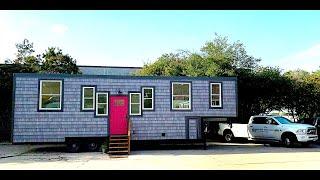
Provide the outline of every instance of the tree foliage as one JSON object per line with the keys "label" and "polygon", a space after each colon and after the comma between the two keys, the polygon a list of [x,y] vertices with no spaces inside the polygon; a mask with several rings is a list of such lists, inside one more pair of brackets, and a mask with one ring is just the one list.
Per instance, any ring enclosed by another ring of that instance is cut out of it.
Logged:
{"label": "tree foliage", "polygon": [[32,53],[34,53],[35,52],[33,47],[33,43],[29,42],[29,40],[28,39],[24,39],[22,43],[17,43],[16,46],[17,50],[16,59],[14,59],[14,63],[17,64],[24,64],[32,57]]}
{"label": "tree foliage", "polygon": [[202,55],[206,61],[205,65],[209,67],[208,70],[213,71],[216,75],[223,76],[235,76],[236,69],[240,68],[247,69],[253,69],[257,67],[260,60],[252,56],[248,55],[244,45],[239,41],[234,42],[230,43],[227,37],[224,37],[216,34],[215,39],[206,43],[201,49]]}
{"label": "tree foliage", "polygon": [[41,68],[41,72],[52,73],[61,73],[76,74],[80,73],[79,69],[76,64],[76,60],[71,57],[71,56],[67,54],[63,54],[62,50],[58,48],[50,47],[43,55],[44,60],[43,60]]}
{"label": "tree foliage", "polygon": [[267,112],[271,110],[277,110],[288,109],[294,116],[295,112],[299,117],[311,117],[315,115],[320,115],[320,70],[312,73],[302,70],[290,71],[283,73],[281,69],[277,67],[266,67],[259,65],[261,58],[256,58],[248,54],[244,45],[241,41],[229,42],[227,37],[220,36],[216,34],[214,40],[205,43],[198,53],[192,53],[185,51],[175,53],[165,54],[160,57],[153,63],[145,64],[143,68],[137,73],[138,75],[191,76],[234,76],[238,77],[238,120],[241,122],[248,122],[249,116]]}
{"label": "tree foliage", "polygon": [[228,37],[223,37],[216,34],[215,39],[206,43],[201,49],[199,53],[191,53],[188,51],[181,51],[177,53],[173,53],[165,54],[160,57],[153,63],[148,63],[144,65],[142,69],[137,73],[140,75],[153,75],[176,76],[235,76],[237,69],[241,68],[244,69],[253,69],[257,67],[260,60],[252,56],[248,55],[244,45],[238,41],[231,44],[227,38]]}
{"label": "tree foliage", "polygon": [[15,59],[12,60],[8,59],[5,60],[5,64],[0,64],[0,92],[1,96],[0,103],[0,140],[9,140],[11,132],[10,133],[11,127],[12,97],[13,73],[60,73],[75,74],[80,73],[75,61],[69,54],[63,54],[62,50],[58,48],[49,48],[46,52],[41,55],[34,55],[35,49],[34,51],[33,44],[29,40],[25,39],[22,43],[17,43],[16,45],[17,51]]}
{"label": "tree foliage", "polygon": [[179,52],[181,53],[176,53],[164,54],[160,57],[159,57],[155,63],[149,64],[145,64],[142,69],[137,73],[140,75],[147,75],[151,74],[157,76],[184,76],[185,59],[184,52]]}

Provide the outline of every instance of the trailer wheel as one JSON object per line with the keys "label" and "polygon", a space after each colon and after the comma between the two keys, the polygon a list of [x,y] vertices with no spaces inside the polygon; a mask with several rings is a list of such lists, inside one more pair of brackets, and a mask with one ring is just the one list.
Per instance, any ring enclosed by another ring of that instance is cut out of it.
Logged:
{"label": "trailer wheel", "polygon": [[79,152],[80,148],[80,143],[78,142],[68,142],[67,144],[67,148],[68,152],[75,153]]}
{"label": "trailer wheel", "polygon": [[234,136],[232,132],[233,131],[227,130],[226,130],[223,135],[225,143],[226,142],[232,142],[234,138]]}
{"label": "trailer wheel", "polygon": [[87,150],[91,152],[93,152],[98,151],[99,147],[99,144],[96,142],[90,142],[88,143],[87,144]]}

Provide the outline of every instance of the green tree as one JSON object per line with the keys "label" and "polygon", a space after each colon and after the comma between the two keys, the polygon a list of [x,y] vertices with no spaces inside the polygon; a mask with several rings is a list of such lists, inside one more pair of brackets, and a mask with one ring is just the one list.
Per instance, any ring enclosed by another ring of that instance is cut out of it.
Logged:
{"label": "green tree", "polygon": [[189,57],[188,56],[185,63],[184,74],[185,74],[189,76],[195,76],[193,77],[200,76],[214,76],[215,74],[215,68],[216,70],[215,64],[208,64],[209,62],[199,54],[195,53],[191,53]]}
{"label": "green tree", "polygon": [[236,73],[238,78],[238,104],[239,108],[238,114],[238,118],[240,122],[246,123],[251,115],[255,115],[257,114],[264,113],[271,110],[280,110],[283,106],[283,97],[287,92],[285,86],[289,83],[288,79],[283,77],[279,68],[275,67],[259,67],[255,69],[249,69],[239,68]]}
{"label": "green tree", "polygon": [[185,66],[186,56],[186,52],[180,52],[178,53],[173,53],[165,54],[160,57],[153,63],[148,63],[144,65],[142,69],[137,72],[137,75],[141,75],[143,76],[147,75],[164,76],[185,76],[184,72]]}
{"label": "green tree", "polygon": [[252,69],[256,68],[261,60],[252,56],[248,55],[246,50],[244,44],[239,41],[234,42],[230,43],[227,37],[225,37],[215,34],[214,40],[208,42],[201,48],[202,56],[205,61],[204,65],[208,66],[207,70],[212,71],[208,73],[213,74],[221,76],[234,76],[236,72],[236,69],[242,68],[245,69]]}
{"label": "green tree", "polygon": [[15,73],[39,73],[37,72],[46,73],[64,73],[73,74],[80,73],[79,69],[76,64],[76,60],[74,60],[71,56],[67,54],[63,54],[61,49],[57,48],[50,48],[44,53],[42,57],[39,55],[34,56],[33,53],[35,52],[33,48],[33,43],[29,42],[26,38],[22,43],[16,43],[17,52],[15,60],[6,59],[4,64],[0,64],[0,91],[1,97],[6,97],[0,99],[0,141],[6,141],[10,140],[11,128],[12,97],[13,75]]}
{"label": "green tree", "polygon": [[53,47],[49,47],[42,56],[44,58],[43,59],[41,67],[41,72],[52,73],[62,73],[75,74],[79,74],[80,72],[79,68],[78,67],[76,64],[76,60],[71,57],[71,56],[67,54],[63,54],[62,50],[58,48]]}
{"label": "green tree", "polygon": [[[187,51],[182,51],[175,53],[165,54],[158,58],[155,62],[147,64],[137,73],[138,75],[175,76],[239,76],[239,83],[238,81],[239,89],[239,113],[244,121],[248,120],[248,117],[253,113],[260,112],[266,109],[266,108],[259,104],[259,99],[256,98],[260,94],[255,95],[255,93],[260,91],[258,84],[260,80],[255,77],[255,70],[258,66],[260,59],[255,58],[247,54],[244,45],[238,41],[233,43],[228,42],[227,37],[223,37],[216,34],[215,39],[212,41],[208,42],[201,48],[200,53],[191,53]],[[262,102],[266,101],[264,98]],[[265,106],[269,107],[270,105]]]}
{"label": "green tree", "polygon": [[179,75],[184,76],[235,76],[237,69],[241,68],[246,69],[252,69],[257,68],[260,61],[260,59],[254,57],[247,54],[245,47],[242,43],[238,41],[233,43],[229,42],[227,37],[223,37],[216,34],[214,40],[208,42],[200,49],[200,53],[191,53],[188,51],[181,51],[177,53],[173,53],[165,54],[158,58],[155,62],[146,64],[143,66],[142,70],[138,72],[138,75],[156,75],[175,76]]}
{"label": "green tree", "polygon": [[17,43],[16,46],[17,50],[16,59],[14,61],[15,64],[24,64],[26,62],[26,58],[30,57],[35,52],[33,48],[33,43],[29,42],[29,40],[28,39],[24,39],[22,43]]}
{"label": "green tree", "polygon": [[293,112],[296,112],[299,118],[309,118],[316,115],[320,115],[320,85],[320,79],[317,71],[312,73],[303,70],[299,70],[289,71],[285,73],[284,72],[284,76],[290,79],[292,81],[288,87],[288,91],[286,97],[285,95],[286,100],[284,105]]}
{"label": "green tree", "polygon": [[319,81],[320,70],[310,74],[304,70],[290,71],[283,74],[281,69],[277,67],[267,67],[259,66],[260,59],[252,56],[248,54],[243,43],[238,41],[234,42],[229,42],[228,38],[220,36],[216,34],[214,40],[208,42],[201,48],[199,53],[191,53],[187,51],[176,53],[165,54],[160,57],[153,63],[147,63],[137,75],[192,76],[238,76],[238,105],[239,109],[238,120],[241,122],[247,122],[250,116],[265,112],[269,110],[280,110],[287,107],[292,112],[297,112],[299,117],[309,117],[313,114],[319,114],[319,107],[320,79]]}
{"label": "green tree", "polygon": [[298,69],[297,70],[293,70],[285,72],[284,75],[285,76],[290,78],[291,79],[299,81],[305,81],[308,77],[310,74],[309,72],[304,70]]}
{"label": "green tree", "polygon": [[[8,59],[4,62],[7,64],[12,64],[10,63],[16,64],[23,65],[26,71],[27,70],[29,72],[36,72],[40,70],[41,59],[40,55],[34,56],[33,54],[35,51],[33,47],[33,43],[28,40],[29,39],[24,39],[22,43],[17,43],[16,46],[17,49],[16,58],[13,60]],[[20,67],[22,66],[17,66]]]}
{"label": "green tree", "polygon": [[10,140],[11,132],[11,127],[12,123],[11,119],[12,105],[12,101],[13,73],[18,73],[33,72],[28,67],[22,64],[0,64],[0,95],[1,93],[0,100],[0,142],[3,141],[8,141]]}

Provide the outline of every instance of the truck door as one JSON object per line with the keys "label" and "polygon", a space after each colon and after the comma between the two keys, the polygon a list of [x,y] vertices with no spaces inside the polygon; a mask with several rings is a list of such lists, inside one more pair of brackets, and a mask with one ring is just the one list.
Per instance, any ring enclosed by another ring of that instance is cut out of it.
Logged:
{"label": "truck door", "polygon": [[280,131],[280,127],[279,125],[273,118],[269,117],[270,118],[266,118],[266,122],[268,123],[264,126],[264,135],[266,139],[273,140],[277,140],[281,139],[280,136],[281,132]]}
{"label": "truck door", "polygon": [[264,128],[266,124],[266,117],[254,117],[251,123],[248,124],[248,132],[249,138],[254,139],[263,139],[264,135]]}

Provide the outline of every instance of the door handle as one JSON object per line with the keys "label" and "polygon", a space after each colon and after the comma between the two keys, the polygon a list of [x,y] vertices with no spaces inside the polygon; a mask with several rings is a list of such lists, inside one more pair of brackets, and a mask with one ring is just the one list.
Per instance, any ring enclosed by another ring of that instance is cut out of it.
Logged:
{"label": "door handle", "polygon": [[248,127],[254,127],[252,125]]}

